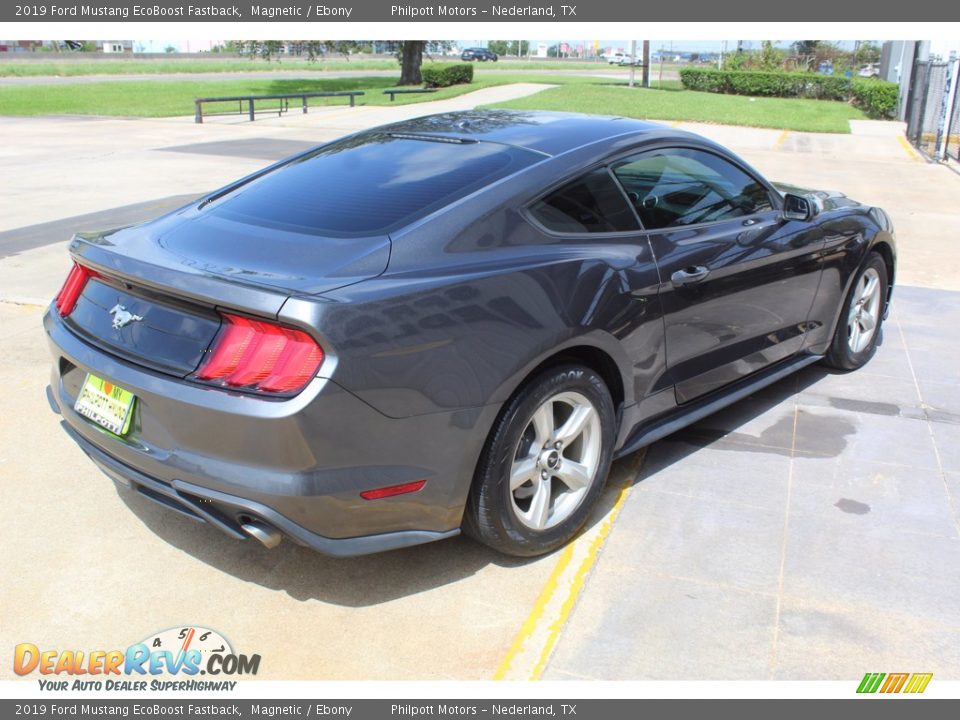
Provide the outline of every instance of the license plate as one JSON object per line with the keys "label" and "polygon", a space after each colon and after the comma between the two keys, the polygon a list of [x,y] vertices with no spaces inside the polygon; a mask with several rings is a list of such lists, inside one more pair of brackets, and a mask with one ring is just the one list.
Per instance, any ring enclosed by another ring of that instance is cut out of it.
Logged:
{"label": "license plate", "polygon": [[129,431],[135,397],[132,393],[92,374],[88,374],[74,406],[75,411],[100,425],[112,433],[121,436]]}

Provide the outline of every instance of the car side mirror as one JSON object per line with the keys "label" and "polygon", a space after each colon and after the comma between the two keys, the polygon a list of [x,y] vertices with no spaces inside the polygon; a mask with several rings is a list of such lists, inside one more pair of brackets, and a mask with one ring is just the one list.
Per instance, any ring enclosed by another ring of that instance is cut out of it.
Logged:
{"label": "car side mirror", "polygon": [[784,219],[789,220],[810,221],[816,214],[817,209],[815,205],[809,198],[789,193],[784,194],[783,215]]}

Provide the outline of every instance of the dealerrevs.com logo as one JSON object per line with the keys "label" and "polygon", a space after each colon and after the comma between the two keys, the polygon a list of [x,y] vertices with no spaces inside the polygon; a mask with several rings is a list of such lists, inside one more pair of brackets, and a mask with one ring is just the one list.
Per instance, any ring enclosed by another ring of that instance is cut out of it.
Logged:
{"label": "dealerrevs.com logo", "polygon": [[261,658],[259,654],[238,654],[221,634],[209,628],[198,626],[188,626],[164,630],[123,649],[100,650],[46,649],[31,643],[19,643],[15,648],[13,665],[16,675],[26,676],[36,673],[46,677],[38,679],[41,690],[104,690],[127,691],[159,690],[233,690],[237,681],[224,678],[257,674]]}

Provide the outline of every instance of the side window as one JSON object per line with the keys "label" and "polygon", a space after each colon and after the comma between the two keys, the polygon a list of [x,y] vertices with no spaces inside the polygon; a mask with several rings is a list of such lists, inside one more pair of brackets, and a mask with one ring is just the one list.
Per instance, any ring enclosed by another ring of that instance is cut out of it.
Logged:
{"label": "side window", "polygon": [[771,209],[770,198],[765,188],[752,177],[719,156],[703,151],[686,148],[670,148],[641,154],[616,164],[612,168],[633,203],[645,228],[654,229],[684,226],[745,216]]}
{"label": "side window", "polygon": [[602,233],[638,230],[638,224],[620,189],[605,169],[598,169],[564,186],[533,204],[529,211],[543,226],[552,231],[566,233]]}

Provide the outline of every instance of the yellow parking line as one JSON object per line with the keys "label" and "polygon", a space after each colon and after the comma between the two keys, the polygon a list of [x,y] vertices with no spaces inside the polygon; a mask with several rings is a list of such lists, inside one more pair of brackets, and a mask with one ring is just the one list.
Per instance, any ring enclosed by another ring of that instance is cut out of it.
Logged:
{"label": "yellow parking line", "polygon": [[907,140],[904,135],[897,135],[897,139],[910,158],[915,161],[922,161],[921,157]]}
{"label": "yellow parking line", "polygon": [[555,647],[561,633],[583,589],[586,580],[627,498],[642,461],[642,452],[625,482],[611,493],[606,493],[606,516],[603,521],[585,532],[563,550],[541,593],[494,675],[494,680],[535,680],[539,679]]}
{"label": "yellow parking line", "polygon": [[554,569],[548,579],[544,588],[513,642],[507,654],[494,675],[494,680],[508,679],[516,658],[522,654],[528,641],[539,627],[547,605],[558,590],[560,577],[568,567],[573,554],[574,546],[572,542],[562,552]]}
{"label": "yellow parking line", "polygon": [[774,144],[773,149],[779,149],[784,143],[789,135],[789,131],[785,128],[781,133],[777,139]]}

